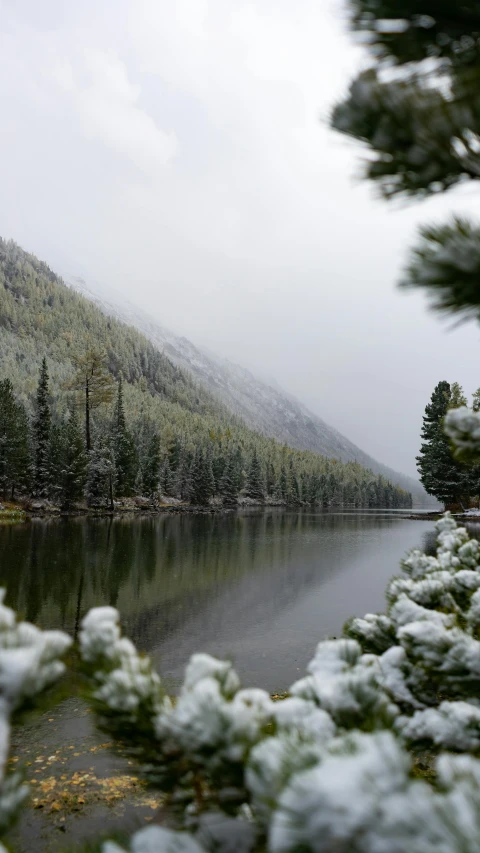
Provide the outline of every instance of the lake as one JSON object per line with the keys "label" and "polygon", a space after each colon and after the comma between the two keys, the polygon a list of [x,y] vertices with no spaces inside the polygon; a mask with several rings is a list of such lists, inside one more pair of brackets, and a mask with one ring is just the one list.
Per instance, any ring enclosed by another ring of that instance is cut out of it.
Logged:
{"label": "lake", "polygon": [[[399,560],[411,547],[433,548],[434,538],[432,522],[408,520],[401,511],[342,511],[325,513],[268,511],[220,515],[161,515],[154,517],[80,518],[40,520],[0,528],[0,583],[7,588],[7,601],[19,614],[45,628],[61,628],[75,636],[82,617],[90,606],[108,604],[119,607],[125,631],[141,649],[151,654],[169,690],[178,689],[185,665],[193,651],[204,651],[233,660],[245,686],[262,686],[272,692],[281,692],[303,673],[319,639],[339,635],[347,617],[384,609],[384,589],[389,579],[399,572]],[[75,693],[78,683],[75,674],[70,674],[64,688],[61,683],[46,707],[27,715],[13,733],[12,752],[16,767],[24,766],[33,795],[8,839],[15,850],[56,853],[119,829],[130,833],[153,818],[160,802],[143,783],[133,762],[96,729],[87,705]]]}
{"label": "lake", "polygon": [[258,684],[271,691],[284,690],[303,671],[319,639],[340,634],[347,617],[383,609],[385,584],[398,570],[399,560],[409,549],[432,540],[432,524],[407,519],[403,512],[371,511],[317,513],[273,511],[240,514],[163,516],[34,520],[25,524],[0,528],[1,584],[7,587],[7,603],[27,619],[45,628],[60,628],[75,636],[82,616],[91,606],[109,604],[120,609],[125,630],[141,650],[151,654],[168,686],[174,690],[181,680],[183,669],[191,653],[200,650],[233,660],[244,684]]}

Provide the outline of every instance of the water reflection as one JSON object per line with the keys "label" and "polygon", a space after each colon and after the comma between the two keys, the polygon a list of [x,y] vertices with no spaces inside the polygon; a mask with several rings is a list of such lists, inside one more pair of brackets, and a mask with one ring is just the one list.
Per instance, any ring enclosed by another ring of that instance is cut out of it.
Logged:
{"label": "water reflection", "polygon": [[119,607],[127,630],[137,644],[158,659],[162,673],[177,683],[188,655],[199,649],[233,657],[246,681],[261,683],[276,690],[288,685],[303,668],[319,638],[340,632],[344,620],[350,615],[383,608],[383,593],[387,580],[397,571],[399,558],[411,547],[420,545],[426,522],[409,521],[397,515],[352,513],[342,514],[287,513],[273,512],[219,516],[174,516],[103,519],[53,519],[0,529],[1,584],[8,588],[8,602],[26,618],[46,627],[60,627],[74,635],[87,608],[101,603]]}

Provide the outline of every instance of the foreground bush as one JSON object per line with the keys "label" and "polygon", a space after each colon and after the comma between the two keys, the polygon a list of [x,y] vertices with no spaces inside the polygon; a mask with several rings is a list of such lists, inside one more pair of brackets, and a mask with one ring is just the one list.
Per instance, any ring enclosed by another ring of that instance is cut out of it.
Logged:
{"label": "foreground bush", "polygon": [[[234,853],[334,853],[472,853],[480,848],[480,709],[480,545],[447,514],[438,523],[438,547],[435,557],[413,550],[402,563],[402,574],[388,584],[386,613],[351,620],[342,639],[320,642],[305,676],[291,686],[288,698],[276,703],[261,689],[242,689],[231,664],[200,653],[191,657],[183,686],[176,701],[170,701],[150,663],[120,632],[118,612],[110,607],[95,608],[84,618],[79,643],[83,665],[92,682],[91,698],[102,726],[129,743],[146,776],[167,794],[168,822],[177,829],[153,826],[136,833],[127,849],[109,841],[100,846],[102,853]],[[9,712],[19,701],[34,694],[62,671],[58,659],[70,642],[64,635],[16,623],[12,611],[0,606],[0,685],[2,692],[2,768],[5,764]],[[16,779],[6,776],[3,781],[0,812],[3,827],[26,793]],[[411,753],[426,753],[435,758],[433,783],[414,778]]]}

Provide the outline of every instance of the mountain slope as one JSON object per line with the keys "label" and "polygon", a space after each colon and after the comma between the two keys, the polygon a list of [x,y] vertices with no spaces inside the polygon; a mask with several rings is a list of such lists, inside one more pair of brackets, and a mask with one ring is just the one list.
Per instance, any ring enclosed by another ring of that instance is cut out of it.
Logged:
{"label": "mountain slope", "polygon": [[[149,495],[162,494],[205,506],[212,496],[234,502],[240,497],[255,500],[282,500],[287,506],[411,507],[411,495],[355,462],[343,462],[306,450],[297,450],[251,428],[191,373],[181,368],[165,353],[166,346],[154,345],[141,331],[123,321],[119,312],[75,292],[45,264],[12,242],[0,239],[0,378],[11,381],[16,400],[25,406],[26,421],[32,422],[40,365],[45,356],[50,379],[52,423],[58,431],[69,421],[65,411],[75,405],[82,421],[86,398],[71,390],[75,364],[94,352],[117,383],[119,407],[121,379],[122,403],[128,435],[121,444],[114,439],[115,407],[105,401],[95,409],[92,425],[92,453],[87,456],[91,482],[99,481],[102,501],[108,491],[103,460],[128,445],[130,478],[127,492],[119,492],[121,497],[146,488]],[[51,444],[52,462],[58,447]]]}
{"label": "mountain slope", "polygon": [[346,462],[356,462],[395,483],[412,494],[416,505],[436,505],[436,501],[426,494],[419,482],[408,476],[394,470],[374,459],[335,429],[326,423],[295,398],[281,389],[272,387],[256,377],[249,371],[198,347],[185,338],[177,336],[155,321],[139,308],[129,303],[121,305],[115,304],[106,297],[100,297],[100,287],[90,288],[83,278],[67,275],[64,280],[72,287],[94,301],[105,313],[110,314],[137,328],[176,365],[191,375],[231,412],[240,417],[250,428],[299,450],[307,450]]}

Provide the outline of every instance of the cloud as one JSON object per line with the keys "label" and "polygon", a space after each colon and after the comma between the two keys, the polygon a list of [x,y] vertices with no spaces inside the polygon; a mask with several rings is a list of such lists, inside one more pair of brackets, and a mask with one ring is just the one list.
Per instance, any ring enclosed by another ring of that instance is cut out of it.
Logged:
{"label": "cloud", "polygon": [[[439,322],[425,313],[421,297],[401,295],[393,287],[417,222],[447,215],[453,196],[399,210],[376,202],[369,188],[353,182],[359,151],[330,132],[323,120],[362,60],[346,33],[338,0],[95,0],[70,3],[61,0],[0,0],[2,19],[0,54],[0,187],[0,234],[13,238],[55,266],[58,259],[66,271],[82,270],[144,306],[162,322],[236,361],[273,376],[368,451],[389,464],[413,471],[423,408],[439,378],[460,379],[471,388],[477,384],[475,358],[461,359],[469,347],[476,352],[476,329],[457,331],[447,342]],[[454,352],[460,353],[458,376],[451,361]],[[474,197],[458,207],[473,207]]]}
{"label": "cloud", "polygon": [[89,78],[87,85],[73,87],[72,94],[76,102],[79,117],[84,132],[89,139],[98,140],[111,150],[125,157],[147,174],[151,174],[167,165],[179,152],[178,139],[173,131],[167,132],[158,127],[153,118],[140,106],[141,87],[130,82],[125,64],[118,57],[97,51],[86,52],[84,59],[84,69]]}

